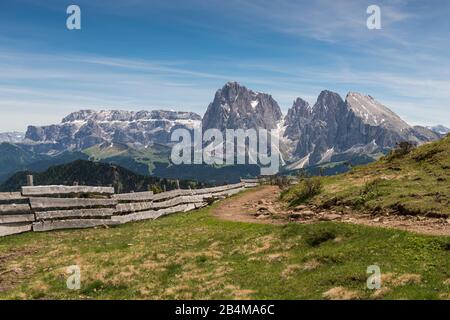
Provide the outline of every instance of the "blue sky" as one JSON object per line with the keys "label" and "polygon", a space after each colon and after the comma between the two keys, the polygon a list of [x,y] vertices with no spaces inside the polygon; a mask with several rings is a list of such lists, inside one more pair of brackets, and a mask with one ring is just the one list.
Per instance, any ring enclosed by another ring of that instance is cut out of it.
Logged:
{"label": "blue sky", "polygon": [[[28,124],[56,124],[64,115],[79,109],[95,109],[116,108],[131,110],[166,108],[199,112],[202,116],[216,91],[227,81],[237,81],[254,90],[271,93],[285,113],[296,97],[301,97],[313,104],[320,91],[326,89],[338,92],[344,97],[349,90],[372,95],[412,124],[450,124],[450,0],[394,0],[386,1],[344,0],[340,1],[248,0],[121,1],[3,0],[0,4],[0,131],[25,130]],[[69,31],[66,27],[66,9],[71,3],[81,6],[82,29]],[[367,8],[371,3],[381,7],[382,30],[370,30],[366,28]]]}

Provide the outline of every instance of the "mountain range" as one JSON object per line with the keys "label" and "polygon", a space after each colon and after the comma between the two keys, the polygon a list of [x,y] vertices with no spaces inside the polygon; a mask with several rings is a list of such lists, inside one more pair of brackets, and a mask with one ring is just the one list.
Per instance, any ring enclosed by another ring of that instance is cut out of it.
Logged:
{"label": "mountain range", "polygon": [[[74,155],[81,154],[92,160],[119,164],[140,174],[157,174],[170,176],[175,173],[183,175],[178,168],[170,165],[169,157],[172,144],[170,138],[172,131],[178,128],[193,130],[202,126],[203,130],[214,128],[222,130],[229,129],[252,129],[262,128],[278,131],[280,138],[280,149],[286,170],[293,170],[330,163],[347,161],[362,156],[375,159],[394,147],[398,142],[407,141],[420,144],[439,139],[450,131],[442,126],[431,127],[411,126],[391,110],[370,96],[354,92],[348,93],[344,100],[339,94],[326,90],[322,91],[313,106],[300,97],[295,100],[285,116],[279,105],[270,94],[252,91],[236,82],[229,82],[216,92],[203,117],[196,113],[164,110],[142,111],[105,110],[101,111],[85,110],[74,112],[62,119],[61,123],[44,126],[29,126],[25,134],[15,133],[0,134],[0,141],[15,145],[11,149],[17,154],[17,147],[23,152],[20,156],[13,156],[5,160],[11,170],[7,172],[0,172],[0,177],[19,169],[29,169],[29,165],[37,161],[47,161],[64,155],[72,160]],[[239,174],[246,176],[241,166]],[[18,161],[21,165],[12,164]]]}

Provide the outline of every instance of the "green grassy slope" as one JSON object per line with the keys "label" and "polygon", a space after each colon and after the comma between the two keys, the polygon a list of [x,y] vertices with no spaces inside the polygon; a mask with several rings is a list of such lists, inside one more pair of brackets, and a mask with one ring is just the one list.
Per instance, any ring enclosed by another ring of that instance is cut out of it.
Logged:
{"label": "green grassy slope", "polygon": [[[350,172],[340,175],[321,178],[323,187],[322,192],[306,201],[321,206],[350,206],[356,209],[374,212],[388,212],[400,214],[439,216],[450,216],[450,135],[441,140],[419,147],[404,155],[399,154],[383,157],[378,161],[368,165],[356,167]],[[303,187],[303,182],[284,193],[284,198],[297,205],[296,196]]]}
{"label": "green grassy slope", "polygon": [[[128,224],[108,229],[73,230],[42,233],[32,233],[0,238],[0,299],[78,298],[87,299],[226,299],[243,298],[266,299],[320,299],[325,298],[390,299],[450,299],[450,238],[423,236],[406,232],[327,222],[313,225],[290,224],[283,226],[252,224],[222,221],[209,215],[207,208],[193,213],[173,215],[156,220]],[[382,290],[376,291],[366,289],[367,267],[375,264],[379,266],[383,275]],[[66,289],[66,267],[77,264],[81,271],[81,289],[77,291]]]}
{"label": "green grassy slope", "polygon": [[45,170],[52,166],[68,163],[80,159],[85,161],[88,157],[86,154],[79,152],[66,151],[52,156],[37,153],[22,145],[17,144],[2,143],[0,146],[0,183],[5,181],[18,171],[27,170],[40,172]]}
{"label": "green grassy slope", "polygon": [[153,145],[146,148],[136,149],[123,144],[119,144],[115,143],[110,145],[96,145],[83,151],[86,154],[94,161],[100,161],[102,162],[116,164],[128,169],[139,174],[146,175],[152,174],[155,167],[155,163],[162,163],[169,164],[170,148],[162,145]]}
{"label": "green grassy slope", "polygon": [[25,168],[31,163],[35,161],[41,161],[46,159],[47,157],[43,156],[39,156],[30,151],[27,150],[18,145],[7,143],[0,143],[0,181],[6,178],[10,175],[19,170],[23,170]]}

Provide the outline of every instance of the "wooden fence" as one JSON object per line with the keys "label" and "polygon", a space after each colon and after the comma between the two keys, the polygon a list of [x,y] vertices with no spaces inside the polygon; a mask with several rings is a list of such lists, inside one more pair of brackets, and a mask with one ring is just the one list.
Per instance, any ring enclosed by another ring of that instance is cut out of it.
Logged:
{"label": "wooden fence", "polygon": [[169,214],[179,212],[186,212],[206,206],[216,200],[230,196],[248,188],[258,186],[258,180],[254,179],[241,180],[240,183],[204,189],[181,189],[155,194],[152,191],[122,194],[114,194],[114,189],[110,187],[66,186],[32,186],[22,187],[22,192],[10,193],[0,193],[0,237],[29,231],[44,231],[77,228],[87,228],[99,226],[111,226],[139,220],[154,219]]}

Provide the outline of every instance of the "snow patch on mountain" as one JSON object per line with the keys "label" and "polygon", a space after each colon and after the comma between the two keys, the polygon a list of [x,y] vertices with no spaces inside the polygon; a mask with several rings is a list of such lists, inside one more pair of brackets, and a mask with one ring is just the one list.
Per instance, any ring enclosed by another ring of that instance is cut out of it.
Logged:
{"label": "snow patch on mountain", "polygon": [[427,126],[426,128],[433,131],[434,132],[439,133],[437,134],[445,135],[450,133],[450,129],[442,125],[437,125],[435,126]]}
{"label": "snow patch on mountain", "polygon": [[5,133],[0,133],[0,143],[6,142],[9,143],[20,143],[24,140],[25,136],[25,134],[21,132],[3,132]]}
{"label": "snow patch on mountain", "polygon": [[364,95],[354,92],[349,92],[346,98],[346,102],[350,109],[367,124],[374,126],[388,127],[397,131],[401,131],[411,127],[396,114],[369,95]]}

